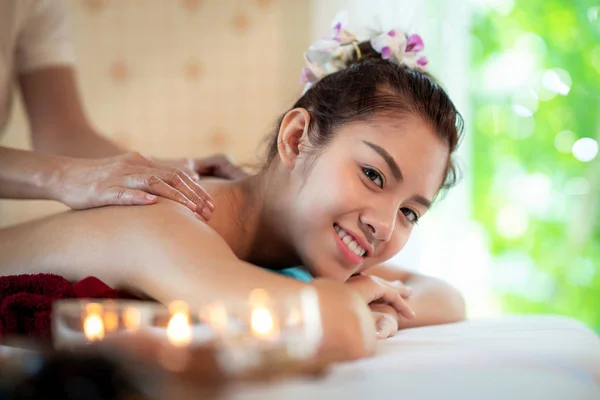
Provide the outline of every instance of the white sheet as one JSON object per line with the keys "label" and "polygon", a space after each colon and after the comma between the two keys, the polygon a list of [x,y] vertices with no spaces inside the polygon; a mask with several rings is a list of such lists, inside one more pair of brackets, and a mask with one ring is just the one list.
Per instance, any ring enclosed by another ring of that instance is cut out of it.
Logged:
{"label": "white sheet", "polygon": [[238,386],[234,388],[223,398],[232,399],[289,399],[427,399],[431,398],[460,399],[600,399],[600,339],[584,325],[572,319],[554,316],[515,316],[502,318],[473,320],[449,325],[411,329],[399,332],[396,337],[380,342],[378,353],[374,358],[338,365],[325,378],[318,380],[294,380],[263,387]]}

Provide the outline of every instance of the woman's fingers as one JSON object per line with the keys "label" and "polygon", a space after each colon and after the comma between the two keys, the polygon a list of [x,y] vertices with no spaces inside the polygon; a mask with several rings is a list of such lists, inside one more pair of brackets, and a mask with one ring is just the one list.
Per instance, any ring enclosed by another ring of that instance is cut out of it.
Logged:
{"label": "woman's fingers", "polygon": [[403,282],[399,280],[397,280],[389,282],[390,285],[398,290],[400,294],[404,299],[408,299],[412,294],[412,288],[408,286],[406,286]]}
{"label": "woman's fingers", "polygon": [[377,337],[380,339],[385,339],[395,335],[399,328],[398,315],[394,308],[385,304],[370,304],[369,306],[373,314],[375,320]]}
{"label": "woman's fingers", "polygon": [[388,304],[394,308],[399,314],[408,319],[414,318],[415,314],[401,293],[397,284],[393,284],[381,278],[371,275],[357,275],[350,278],[346,283],[359,292],[368,304],[375,302]]}
{"label": "woman's fingers", "polygon": [[374,317],[376,322],[376,332],[378,339],[385,339],[393,336],[397,333],[398,329],[398,323],[391,314],[387,313],[374,313]]}
{"label": "woman's fingers", "polygon": [[398,313],[406,318],[411,319],[415,317],[415,313],[414,312],[405,300],[396,289],[386,286],[380,298],[382,301],[392,306]]}

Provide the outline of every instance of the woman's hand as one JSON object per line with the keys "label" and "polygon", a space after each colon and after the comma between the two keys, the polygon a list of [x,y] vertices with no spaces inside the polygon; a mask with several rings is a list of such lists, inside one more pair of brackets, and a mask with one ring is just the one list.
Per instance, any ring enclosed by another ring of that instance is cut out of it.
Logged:
{"label": "woman's hand", "polygon": [[404,317],[410,319],[414,318],[415,314],[406,301],[410,293],[410,289],[405,286],[399,281],[395,281],[391,282],[373,275],[364,275],[361,274],[350,277],[345,284],[358,292],[367,304],[386,304],[392,307],[398,313]]}
{"label": "woman's hand", "polygon": [[128,153],[120,156],[101,159],[70,159],[58,169],[52,186],[53,198],[65,204],[73,209],[86,209],[112,205],[146,205],[155,203],[158,196],[170,199],[180,203],[199,214],[206,220],[210,219],[214,206],[214,202],[211,196],[195,181],[183,171],[155,161],[138,153]]}
{"label": "woman's hand", "polygon": [[209,176],[231,180],[241,179],[249,175],[245,171],[234,163],[231,158],[223,154],[217,154],[203,158],[184,158],[168,160],[160,160],[161,162],[180,169],[194,179],[198,179],[202,176]]}
{"label": "woman's hand", "polygon": [[407,287],[400,281],[388,281],[373,275],[355,275],[348,280],[346,284],[359,293],[372,310],[375,321],[377,337],[383,339],[393,336],[397,332],[398,328],[399,319],[403,317],[409,319],[415,318],[414,312],[406,302],[412,293],[411,288]]}

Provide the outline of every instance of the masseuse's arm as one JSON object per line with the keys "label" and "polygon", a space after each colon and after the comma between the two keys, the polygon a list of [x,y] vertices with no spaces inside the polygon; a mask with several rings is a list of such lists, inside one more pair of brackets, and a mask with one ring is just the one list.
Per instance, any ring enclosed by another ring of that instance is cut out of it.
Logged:
{"label": "masseuse's arm", "polygon": [[21,199],[47,199],[59,201],[74,209],[85,209],[111,205],[134,205],[155,204],[158,195],[177,201],[202,215],[205,219],[209,219],[214,208],[212,197],[205,192],[200,185],[181,171],[156,162],[136,153],[128,153],[124,155],[100,159],[79,159],[8,148],[0,146],[0,198]]}
{"label": "masseuse's arm", "polygon": [[[239,260],[221,237],[189,210],[175,203],[165,200],[152,207],[108,207],[75,212],[67,212],[24,224],[0,230],[0,275],[52,273],[74,280],[94,275],[113,287],[126,287],[142,292],[164,303],[179,299],[186,301],[193,306],[217,299],[234,303],[247,300],[249,292],[257,287],[264,288],[277,301],[299,290],[307,284],[272,273]],[[362,298],[353,291],[337,283],[317,280],[313,285],[319,293],[324,333],[323,344],[333,359],[339,360],[363,357],[374,353],[375,335],[373,319]]]}
{"label": "masseuse's arm", "polygon": [[19,78],[20,87],[30,125],[33,146],[36,151],[40,152],[80,158],[97,158],[113,156],[125,153],[126,151],[96,132],[89,123],[84,111],[77,89],[73,68],[69,66],[56,66],[37,69],[23,74]]}
{"label": "masseuse's arm", "polygon": [[464,320],[466,317],[465,302],[461,294],[458,290],[442,280],[436,278],[415,273],[389,266],[381,265],[372,268],[367,271],[368,274],[372,274],[389,281],[394,281],[399,280],[405,285],[411,288],[412,292],[408,298],[408,303],[415,312],[416,316],[414,319],[400,319],[398,323],[400,329],[412,327],[450,323]]}
{"label": "masseuse's arm", "polygon": [[[19,78],[21,91],[30,123],[33,147],[38,152],[81,158],[101,158],[124,154],[127,150],[120,147],[96,131],[85,114],[83,104],[79,96],[74,69],[69,65],[40,68],[23,74]],[[206,175],[229,179],[236,179],[246,176],[245,172],[224,155],[214,155],[206,158],[183,158],[167,160],[159,160],[163,163],[181,170],[192,178],[199,178],[199,175]]]}

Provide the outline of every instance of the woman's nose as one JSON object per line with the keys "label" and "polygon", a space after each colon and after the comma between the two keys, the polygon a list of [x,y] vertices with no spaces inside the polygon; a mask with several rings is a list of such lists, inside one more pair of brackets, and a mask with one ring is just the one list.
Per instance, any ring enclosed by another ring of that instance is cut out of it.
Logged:
{"label": "woman's nose", "polygon": [[362,213],[360,217],[360,223],[366,226],[369,232],[376,241],[387,242],[391,239],[395,226],[396,220],[396,214],[394,211],[393,215],[388,211],[381,210],[379,212],[373,208]]}

